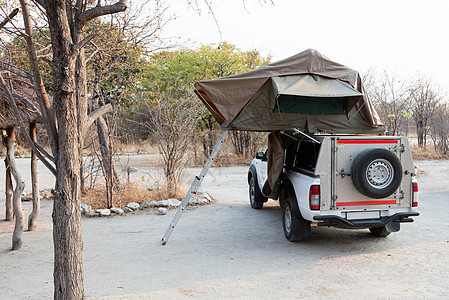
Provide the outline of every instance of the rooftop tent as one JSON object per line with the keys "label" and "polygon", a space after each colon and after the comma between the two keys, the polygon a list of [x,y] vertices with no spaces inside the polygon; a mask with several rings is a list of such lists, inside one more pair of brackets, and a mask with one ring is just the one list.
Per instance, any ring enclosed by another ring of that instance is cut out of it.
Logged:
{"label": "rooftop tent", "polygon": [[223,129],[271,131],[295,128],[307,132],[356,133],[382,133],[384,130],[372,103],[364,92],[359,73],[355,71],[328,59],[315,50],[309,49],[289,58],[276,62],[242,74],[211,80],[195,82],[195,91]]}

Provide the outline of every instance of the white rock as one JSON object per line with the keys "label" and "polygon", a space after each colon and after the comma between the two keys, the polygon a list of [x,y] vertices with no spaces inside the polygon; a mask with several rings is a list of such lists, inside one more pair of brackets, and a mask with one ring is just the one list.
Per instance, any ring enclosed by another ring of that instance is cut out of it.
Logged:
{"label": "white rock", "polygon": [[140,207],[141,206],[137,203],[135,202],[131,202],[127,204],[127,207],[133,210],[134,211],[139,209]]}
{"label": "white rock", "polygon": [[172,198],[167,200],[169,202],[169,206],[172,207],[179,207],[181,203],[182,202],[176,199]]}
{"label": "white rock", "polygon": [[157,209],[157,213],[161,215],[163,215],[167,214],[167,209],[162,207],[160,207]]}
{"label": "white rock", "polygon": [[158,206],[158,202],[154,200],[150,202],[149,205],[150,207],[154,207]]}
{"label": "white rock", "polygon": [[105,216],[110,216],[111,214],[111,213],[110,209],[102,209],[100,212],[100,216],[104,217]]}
{"label": "white rock", "polygon": [[207,193],[203,193],[202,197],[208,201],[209,202],[213,201],[212,200],[211,196]]}
{"label": "white rock", "polygon": [[198,201],[196,199],[192,198],[189,200],[189,205],[197,205],[198,203]]}
{"label": "white rock", "polygon": [[82,214],[86,214],[90,212],[91,208],[91,206],[83,203],[81,203],[80,208],[81,208],[81,212]]}
{"label": "white rock", "polygon": [[114,213],[120,215],[124,214],[126,212],[121,208],[116,208],[114,207],[110,209],[112,213]]}
{"label": "white rock", "polygon": [[159,206],[165,207],[169,206],[169,201],[167,200],[162,200],[160,201],[159,202]]}
{"label": "white rock", "polygon": [[145,208],[149,207],[149,203],[146,201],[144,202],[141,204],[140,203],[140,208]]}
{"label": "white rock", "polygon": [[134,211],[130,208],[126,206],[123,208],[124,212],[131,212]]}

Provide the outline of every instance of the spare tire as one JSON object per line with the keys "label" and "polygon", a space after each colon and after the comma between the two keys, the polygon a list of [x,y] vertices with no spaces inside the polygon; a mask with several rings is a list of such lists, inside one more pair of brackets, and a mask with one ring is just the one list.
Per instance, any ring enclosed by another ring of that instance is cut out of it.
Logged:
{"label": "spare tire", "polygon": [[354,185],[359,192],[369,197],[377,199],[388,197],[396,191],[400,185],[402,178],[402,168],[399,159],[393,153],[386,149],[380,148],[367,150],[358,155],[353,162],[351,169],[351,177]]}

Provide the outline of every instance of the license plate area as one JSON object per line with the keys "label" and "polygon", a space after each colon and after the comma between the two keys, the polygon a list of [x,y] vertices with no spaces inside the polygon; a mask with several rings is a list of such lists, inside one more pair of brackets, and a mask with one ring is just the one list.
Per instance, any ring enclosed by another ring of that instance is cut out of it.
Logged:
{"label": "license plate area", "polygon": [[380,211],[361,211],[357,212],[347,212],[346,215],[346,219],[349,220],[353,220],[372,219],[376,219],[380,218]]}

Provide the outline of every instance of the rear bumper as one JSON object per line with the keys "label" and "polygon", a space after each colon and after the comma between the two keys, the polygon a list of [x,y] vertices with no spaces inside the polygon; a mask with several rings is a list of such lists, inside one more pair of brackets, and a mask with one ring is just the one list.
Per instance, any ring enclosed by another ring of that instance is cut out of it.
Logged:
{"label": "rear bumper", "polygon": [[385,226],[392,222],[397,223],[413,222],[412,216],[419,216],[419,212],[400,212],[402,213],[397,213],[391,216],[382,217],[378,219],[358,220],[347,220],[341,217],[333,215],[322,215],[313,217],[314,220],[318,221],[317,226],[333,226],[338,227],[361,228],[380,227]]}

